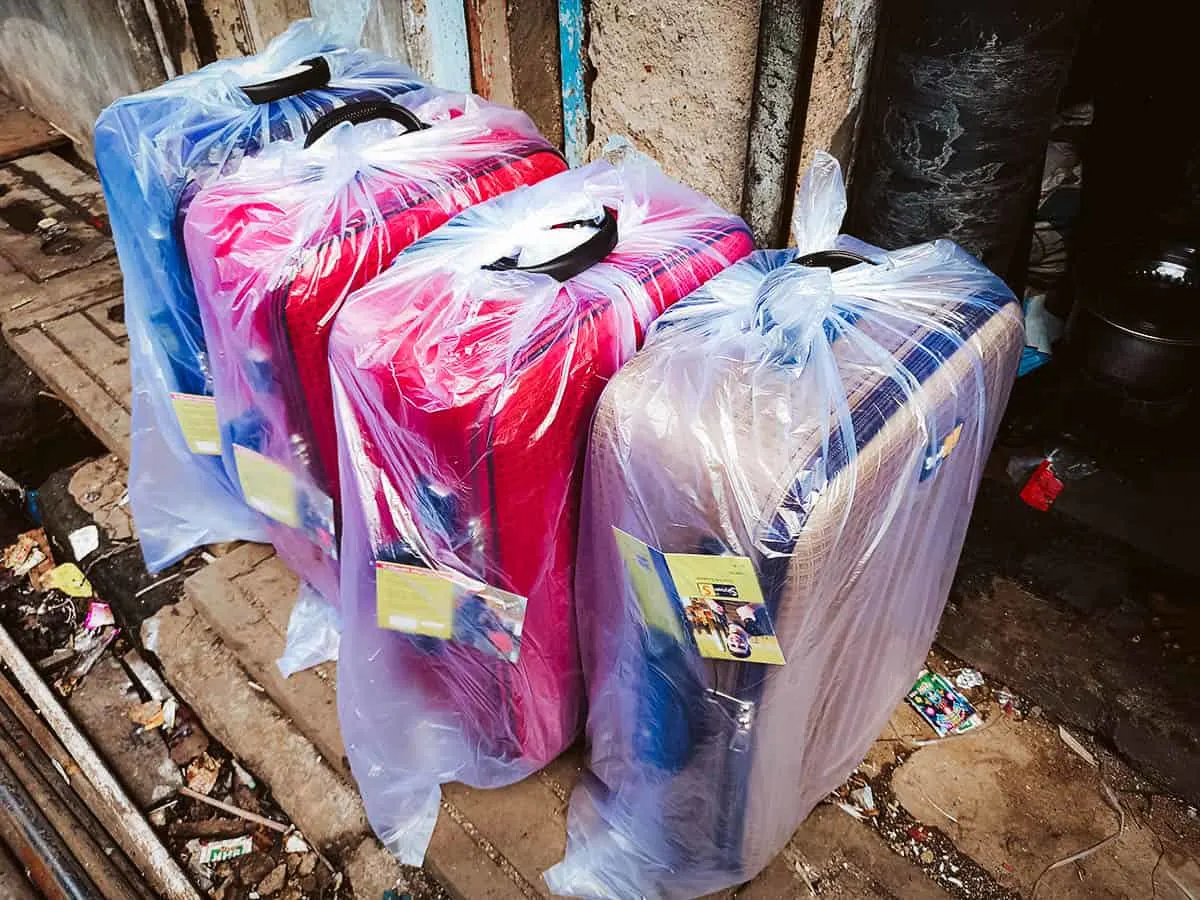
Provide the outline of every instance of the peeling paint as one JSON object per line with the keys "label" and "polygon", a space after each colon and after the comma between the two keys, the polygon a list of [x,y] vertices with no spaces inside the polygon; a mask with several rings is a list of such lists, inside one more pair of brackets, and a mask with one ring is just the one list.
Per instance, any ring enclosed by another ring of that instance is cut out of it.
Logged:
{"label": "peeling paint", "polygon": [[471,91],[471,71],[468,45],[465,3],[448,0],[401,0],[403,25],[408,46],[407,58],[417,72],[444,90]]}
{"label": "peeling paint", "polygon": [[470,65],[466,25],[465,5],[451,0],[426,0],[426,26],[429,36],[431,63],[430,74],[435,84],[447,90],[471,91]]}
{"label": "peeling paint", "polygon": [[564,138],[565,152],[568,164],[574,167],[582,164],[587,146],[587,101],[585,93],[583,46],[585,24],[582,0],[559,0],[559,34]]}

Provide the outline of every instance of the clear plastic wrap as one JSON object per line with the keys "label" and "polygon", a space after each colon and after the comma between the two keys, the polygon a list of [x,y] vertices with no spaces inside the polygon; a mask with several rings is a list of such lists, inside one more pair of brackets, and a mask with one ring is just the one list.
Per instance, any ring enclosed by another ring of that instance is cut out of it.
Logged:
{"label": "clear plastic wrap", "polygon": [[341,626],[337,608],[306,583],[302,582],[289,617],[284,653],[277,661],[277,667],[285,678],[304,670],[326,662],[336,661],[339,653]]}
{"label": "clear plastic wrap", "polygon": [[457,780],[482,788],[514,783],[549,762],[572,742],[582,723],[582,683],[574,634],[572,591],[579,485],[588,424],[604,383],[637,348],[648,325],[662,310],[753,249],[743,222],[668,178],[646,160],[615,167],[597,162],[471,208],[401,254],[392,267],[349,298],[334,324],[330,348],[342,478],[342,641],[338,693],[342,736],[372,824],[386,845],[405,862],[420,863],[437,818],[441,783]]}
{"label": "clear plastic wrap", "polygon": [[[698,897],[749,880],[769,862],[812,808],[854,770],[919,672],[945,604],[982,470],[1010,389],[1022,342],[1020,310],[1003,282],[947,240],[887,253],[837,235],[846,201],[837,163],[822,153],[800,189],[794,227],[800,251],[759,251],[659,317],[643,348],[607,386],[598,406],[589,443],[576,572],[576,607],[581,656],[587,683],[590,768],[570,802],[567,855],[545,878],[558,895],[610,898]],[[825,250],[798,266],[795,258]]]}
{"label": "clear plastic wrap", "polygon": [[313,143],[279,142],[199,193],[187,212],[184,235],[209,354],[227,474],[252,506],[267,515],[269,536],[287,564],[331,602],[338,602],[334,498],[338,496],[337,454],[328,365],[328,334],[345,297],[383,270],[402,249],[468,206],[565,170],[567,164],[524,114],[466,95],[417,90],[393,104],[346,104],[315,125]]}
{"label": "clear plastic wrap", "polygon": [[95,130],[95,155],[123,276],[133,392],[130,500],[147,566],[154,572],[170,564],[198,545],[235,539],[266,540],[262,518],[246,506],[220,461],[211,394],[211,378],[196,301],[182,243],[182,217],[199,188],[219,174],[230,172],[269,142],[300,137],[320,114],[351,100],[387,100],[424,86],[408,68],[368,51],[339,48],[311,21],[298,22],[255,57],[220,61],[146,92],[119,99],[100,115]]}

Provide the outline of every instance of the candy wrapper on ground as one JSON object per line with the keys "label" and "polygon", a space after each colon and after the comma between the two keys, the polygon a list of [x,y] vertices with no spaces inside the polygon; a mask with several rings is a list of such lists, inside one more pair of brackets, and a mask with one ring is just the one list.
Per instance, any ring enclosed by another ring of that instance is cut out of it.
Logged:
{"label": "candy wrapper on ground", "polygon": [[280,142],[200,193],[188,209],[184,232],[211,364],[226,472],[250,505],[267,516],[269,536],[286,563],[330,602],[337,603],[338,572],[335,499],[338,495],[337,457],[328,363],[328,333],[345,298],[385,268],[402,249],[468,206],[564,170],[565,162],[524,114],[465,95],[420,90],[389,103],[346,104],[316,122],[310,142]]}
{"label": "candy wrapper on ground", "polygon": [[[821,153],[797,198],[796,251],[763,251],[730,268],[657,320],[644,347],[608,385],[598,406],[589,446],[576,575],[577,624],[588,692],[590,768],[571,800],[566,858],[545,876],[554,893],[592,897],[696,897],[750,880],[778,853],[805,815],[854,770],[921,668],[948,594],[982,469],[1010,389],[1022,343],[1020,310],[1005,285],[961,249],[945,240],[888,253],[836,235],[846,204],[837,162]],[[754,662],[769,636],[780,652]],[[687,578],[676,570],[680,557],[688,560]]]}
{"label": "candy wrapper on ground", "polygon": [[594,406],[607,379],[634,353],[655,316],[752,249],[743,222],[666,177],[648,161],[634,160],[617,168],[598,162],[475,206],[401,254],[393,266],[348,300],[334,325],[330,350],[341,457],[343,634],[339,667],[339,710],[347,751],[373,825],[387,846],[405,862],[420,862],[437,818],[441,783],[455,780],[483,788],[513,783],[548,763],[573,741],[581,724],[582,692],[572,612],[573,568],[582,454]]}
{"label": "candy wrapper on ground", "polygon": [[247,507],[223,468],[213,400],[211,372],[182,238],[183,216],[201,186],[230,171],[270,142],[301,137],[320,114],[353,100],[388,100],[424,86],[408,68],[371,52],[339,47],[312,21],[298,22],[255,57],[219,61],[152,90],[119,99],[101,114],[95,128],[95,155],[123,275],[133,394],[129,495],[147,565],[153,572],[168,566],[199,545],[237,539],[266,540],[262,517]]}

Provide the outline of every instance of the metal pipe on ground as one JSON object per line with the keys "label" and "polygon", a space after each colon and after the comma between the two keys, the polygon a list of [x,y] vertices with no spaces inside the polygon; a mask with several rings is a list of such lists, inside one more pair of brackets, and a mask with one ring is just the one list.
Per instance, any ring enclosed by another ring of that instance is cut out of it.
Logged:
{"label": "metal pipe on ground", "polygon": [[[92,806],[99,801],[98,795],[74,765],[66,751],[4,675],[0,673],[0,728],[6,731],[36,770],[88,832],[106,856],[117,868],[142,900],[158,900],[140,873],[92,811]],[[70,767],[76,769],[74,778],[69,771]],[[71,782],[82,792],[77,793]]]}
{"label": "metal pipe on ground", "polygon": [[742,205],[742,215],[762,247],[781,247],[787,243],[800,150],[808,108],[823,0],[763,0],[760,16],[755,82],[751,110]]}
{"label": "metal pipe on ground", "polygon": [[33,887],[29,882],[20,866],[2,846],[0,846],[0,896],[12,900],[39,900],[38,896]]}
{"label": "metal pipe on ground", "polygon": [[25,790],[13,770],[0,759],[0,837],[24,867],[37,890],[48,900],[93,900],[97,895],[96,889],[79,863]]}
{"label": "metal pipe on ground", "polygon": [[97,888],[103,900],[139,900],[139,895],[134,892],[115,865],[84,826],[74,815],[21,749],[5,728],[0,730],[0,758],[14,774],[28,795]]}
{"label": "metal pipe on ground", "polygon": [[[84,797],[110,834],[118,840],[153,888],[166,900],[200,900],[200,896],[165,846],[161,843],[148,823],[66,712],[4,627],[0,625],[0,657],[40,712],[68,755],[72,770],[67,771],[73,783],[89,782],[96,802]],[[36,733],[29,723],[23,723],[32,733]]]}

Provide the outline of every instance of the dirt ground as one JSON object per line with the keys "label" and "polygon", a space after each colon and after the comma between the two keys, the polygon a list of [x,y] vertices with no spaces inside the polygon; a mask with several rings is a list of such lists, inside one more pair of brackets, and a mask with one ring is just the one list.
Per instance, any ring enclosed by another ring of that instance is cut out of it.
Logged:
{"label": "dirt ground", "polygon": [[[992,684],[963,690],[984,716],[984,727],[960,736],[938,739],[911,707],[903,703],[849,784],[870,786],[875,808],[865,810],[856,802],[819,807],[799,829],[780,858],[801,881],[801,893],[778,896],[958,898],[1193,898],[1200,895],[1200,821],[1195,808],[1161,793],[1083,733],[1061,728],[1036,707]],[[964,667],[938,654],[930,654],[929,667],[952,677]]]}

